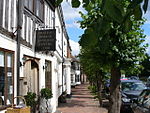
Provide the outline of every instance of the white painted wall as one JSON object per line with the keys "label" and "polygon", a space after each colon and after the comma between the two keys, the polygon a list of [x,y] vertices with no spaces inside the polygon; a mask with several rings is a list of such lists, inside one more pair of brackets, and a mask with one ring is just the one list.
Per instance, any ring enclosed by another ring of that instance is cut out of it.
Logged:
{"label": "white painted wall", "polygon": [[58,8],[56,8],[55,13],[55,23],[56,35],[57,39],[56,42],[56,46],[57,44],[56,48],[58,52],[58,54],[59,52],[61,57],[62,55],[62,28],[61,21]]}
{"label": "white painted wall", "polygon": [[71,62],[70,64],[71,60],[71,58],[70,60],[69,58],[65,60],[66,72],[66,92],[69,96],[71,93]]}
{"label": "white painted wall", "polygon": [[[40,23],[37,22],[35,16],[29,15],[31,14],[27,15],[25,12],[23,15],[23,21],[22,32],[21,34],[23,39],[27,38],[25,40],[31,44],[34,47],[30,48],[24,45],[21,45],[20,49],[20,61],[23,65],[23,56],[26,55],[34,58],[38,58],[39,60],[39,87],[40,89],[45,87],[45,71],[43,68],[44,65],[45,67],[45,60],[48,60],[52,62],[52,89],[53,97],[54,98],[50,99],[49,103],[51,106],[52,113],[53,112],[55,112],[58,105],[58,98],[62,93],[62,87],[60,87],[62,84],[62,43],[63,43],[63,55],[66,60],[67,54],[67,38],[65,34],[65,30],[62,34],[62,19],[60,15],[60,12],[57,8],[55,12],[55,18],[56,38],[56,51],[54,52],[54,56],[52,56],[49,54],[47,54],[47,55],[40,52],[41,53],[35,53],[34,49],[35,43],[35,30],[40,27],[39,26]],[[3,48],[13,51],[14,51],[15,55],[14,68],[14,96],[16,96],[17,91],[16,87],[17,89],[16,83],[17,85],[16,76],[16,67],[17,55],[16,57],[17,46],[16,41],[0,33],[0,47]],[[11,32],[16,30],[17,18],[16,14],[17,10],[16,11],[17,0],[10,0],[9,6],[10,6],[12,2],[14,4],[14,8],[12,9],[10,8],[8,9],[9,13],[9,23],[8,30]],[[54,15],[50,8],[46,2],[44,2],[45,4],[45,21],[44,25],[50,28],[54,27],[53,26],[53,19]],[[67,74],[66,76],[67,83],[68,84],[64,85],[64,91],[67,90],[67,94],[69,94],[71,93],[70,80],[70,65],[68,62],[66,69],[65,69]],[[24,68],[22,65],[20,68],[20,77],[24,77]],[[3,22],[3,26],[5,29],[5,22],[4,20]],[[5,17],[3,14],[3,21],[5,18]],[[0,113],[4,113],[4,111],[0,111]],[[5,9],[3,13],[4,14],[5,14]],[[26,25],[27,27],[25,28],[24,26]],[[25,18],[27,19],[25,22]],[[62,38],[63,38],[63,42],[62,42]],[[65,83],[64,80],[63,83]],[[5,1],[4,4],[5,6]],[[13,13],[13,17],[12,15]]]}

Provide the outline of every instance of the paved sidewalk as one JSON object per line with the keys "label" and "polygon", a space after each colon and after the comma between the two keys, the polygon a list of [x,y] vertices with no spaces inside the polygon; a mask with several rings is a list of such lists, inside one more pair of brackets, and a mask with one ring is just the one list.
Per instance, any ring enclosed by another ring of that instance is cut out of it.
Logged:
{"label": "paved sidewalk", "polygon": [[61,113],[107,113],[107,110],[104,108],[99,107],[99,105],[98,101],[96,101],[90,93],[90,91],[88,89],[88,84],[83,84],[85,85],[81,84],[83,85],[75,86],[77,87],[72,89],[72,94],[73,94],[71,99],[67,99],[67,103],[63,103],[59,104],[58,111],[61,111]]}

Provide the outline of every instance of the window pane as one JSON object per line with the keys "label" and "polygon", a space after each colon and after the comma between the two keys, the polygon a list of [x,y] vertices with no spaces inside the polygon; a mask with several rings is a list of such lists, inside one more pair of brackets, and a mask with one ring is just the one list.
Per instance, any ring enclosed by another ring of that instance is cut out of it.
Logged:
{"label": "window pane", "polygon": [[4,91],[5,83],[4,85],[5,81],[5,74],[4,61],[4,54],[1,50],[0,52],[0,106],[3,105],[4,105]]}
{"label": "window pane", "polygon": [[29,0],[29,10],[33,12],[33,0]]}
{"label": "window pane", "polygon": [[24,6],[28,8],[28,3],[29,1],[28,0],[24,0]]}
{"label": "window pane", "polygon": [[5,78],[5,74],[4,71],[5,73],[4,67],[0,67],[0,96],[4,96],[4,86]]}
{"label": "window pane", "polygon": [[9,104],[13,103],[12,102],[13,90],[12,77],[12,54],[7,54],[7,99],[6,103]]}
{"label": "window pane", "polygon": [[36,3],[36,13],[35,11],[36,16],[38,16],[41,20],[45,19],[42,17],[45,15],[43,13],[44,9],[44,5],[43,1],[39,0],[37,0]]}
{"label": "window pane", "polygon": [[[13,92],[13,70],[12,72],[13,67],[12,58],[13,58],[13,54],[6,52],[4,52],[0,51],[0,106],[12,104]],[[5,57],[6,55],[6,59]],[[5,63],[6,62],[8,63]]]}
{"label": "window pane", "polygon": [[4,11],[3,6],[3,0],[1,0],[0,5],[0,16],[1,14],[0,19],[0,25],[2,28],[3,20],[3,9]]}
{"label": "window pane", "polygon": [[0,52],[0,66],[3,67],[4,67],[4,54],[1,50]]}
{"label": "window pane", "polygon": [[12,56],[13,55],[9,54],[7,56],[7,67],[12,67]]}
{"label": "window pane", "polygon": [[47,88],[51,88],[51,75],[52,77],[51,72],[51,62],[50,61],[46,61],[45,64],[45,85]]}
{"label": "window pane", "polygon": [[40,13],[40,17],[43,21],[44,19],[44,7],[43,2],[40,2],[40,9],[41,9]]}
{"label": "window pane", "polygon": [[40,4],[39,0],[37,0],[36,5],[36,15],[39,16],[39,12],[40,8],[40,6],[39,8]]}

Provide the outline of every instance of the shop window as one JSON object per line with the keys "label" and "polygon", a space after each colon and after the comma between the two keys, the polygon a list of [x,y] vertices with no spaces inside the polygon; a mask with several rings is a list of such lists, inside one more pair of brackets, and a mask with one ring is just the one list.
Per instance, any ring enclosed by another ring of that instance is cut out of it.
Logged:
{"label": "shop window", "polygon": [[5,51],[0,50],[0,105],[1,107],[4,106],[12,104],[13,102],[12,97],[13,99],[13,53],[12,53]]}

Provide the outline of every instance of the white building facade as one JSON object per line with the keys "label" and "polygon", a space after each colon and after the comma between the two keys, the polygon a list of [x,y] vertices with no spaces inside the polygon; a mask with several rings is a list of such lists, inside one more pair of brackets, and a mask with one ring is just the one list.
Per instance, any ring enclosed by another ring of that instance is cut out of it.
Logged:
{"label": "white building facade", "polygon": [[71,61],[71,86],[75,86],[81,84],[81,69],[79,60],[77,58],[73,57]]}
{"label": "white building facade", "polygon": [[[18,12],[17,6],[18,4],[18,0],[1,0],[0,3],[0,63],[0,113],[4,113],[7,107],[13,103],[17,102],[12,98],[19,95],[23,96],[27,94],[27,92],[35,92],[38,96],[41,89],[46,87],[51,89],[53,94],[52,98],[49,102],[50,108],[49,106],[51,112],[55,112],[58,105],[58,98],[63,92],[67,92],[67,95],[71,93],[70,69],[71,67],[70,59],[68,54],[71,54],[70,52],[68,53],[68,47],[70,51],[69,39],[66,30],[62,11],[60,6],[56,8],[54,6],[54,2],[47,0],[22,0],[22,14],[21,12],[22,20],[22,25],[18,26],[17,22]],[[20,38],[20,57],[18,60],[18,48],[17,35],[19,29],[21,31]],[[18,61],[20,63],[19,72],[19,78],[17,80],[17,65]],[[41,113],[45,110],[44,104],[40,106]],[[50,34],[52,39],[50,40],[46,40],[46,35]],[[41,36],[44,36],[45,40],[40,40]],[[19,80],[19,84],[19,89],[17,89],[18,86],[17,81]],[[47,44],[46,41],[52,41]],[[48,32],[52,32],[52,36],[51,33]]]}

